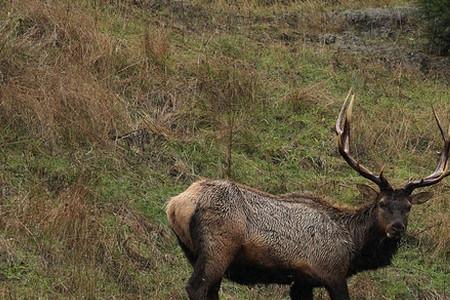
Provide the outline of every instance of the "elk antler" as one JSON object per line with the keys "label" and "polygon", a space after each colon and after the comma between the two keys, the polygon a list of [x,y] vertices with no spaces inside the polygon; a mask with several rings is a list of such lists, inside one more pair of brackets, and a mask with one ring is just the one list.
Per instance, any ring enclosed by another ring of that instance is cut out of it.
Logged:
{"label": "elk antler", "polygon": [[450,147],[450,124],[446,134],[442,127],[438,116],[433,106],[432,108],[433,112],[436,121],[439,128],[440,133],[444,141],[444,146],[442,151],[436,168],[434,172],[430,175],[424,178],[412,181],[408,181],[404,186],[403,189],[410,194],[416,188],[429,186],[435,184],[439,182],[444,178],[450,175],[450,171],[448,171],[448,163]]}
{"label": "elk antler", "polygon": [[[392,186],[391,186],[387,180],[383,175],[383,168],[378,176],[370,171],[351,156],[349,143],[350,139],[350,125],[352,114],[352,109],[355,96],[352,92],[351,88],[348,94],[340,111],[336,124],[336,131],[338,143],[338,148],[340,153],[347,163],[362,176],[372,181],[378,185],[381,190],[393,190]],[[347,106],[347,104],[350,97],[351,97],[350,102]],[[342,128],[342,123],[344,123]]]}

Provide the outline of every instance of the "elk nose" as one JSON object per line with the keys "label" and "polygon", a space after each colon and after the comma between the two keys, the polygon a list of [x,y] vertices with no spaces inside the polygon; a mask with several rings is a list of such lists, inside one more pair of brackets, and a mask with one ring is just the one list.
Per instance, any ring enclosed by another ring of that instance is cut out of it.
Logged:
{"label": "elk nose", "polygon": [[397,233],[403,233],[405,231],[405,227],[403,223],[399,222],[396,222],[391,225],[392,230]]}

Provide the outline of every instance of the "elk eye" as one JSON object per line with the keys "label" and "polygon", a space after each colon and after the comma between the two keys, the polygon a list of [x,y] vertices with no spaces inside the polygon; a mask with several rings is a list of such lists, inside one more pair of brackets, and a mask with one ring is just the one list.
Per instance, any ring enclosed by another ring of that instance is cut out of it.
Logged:
{"label": "elk eye", "polygon": [[382,208],[386,208],[387,206],[386,202],[382,200],[382,201],[379,202],[379,207]]}

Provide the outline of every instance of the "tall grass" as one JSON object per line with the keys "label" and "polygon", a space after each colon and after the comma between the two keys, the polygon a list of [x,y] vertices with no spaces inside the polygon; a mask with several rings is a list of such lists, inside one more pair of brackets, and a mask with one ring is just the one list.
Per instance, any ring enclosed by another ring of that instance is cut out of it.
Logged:
{"label": "tall grass", "polygon": [[112,93],[101,79],[114,70],[121,59],[114,41],[99,31],[95,19],[83,8],[75,4],[65,4],[61,2],[50,2],[26,1],[12,6],[8,15],[2,25],[0,36],[2,43],[2,72],[3,76],[0,115],[3,125],[27,130],[30,135],[44,139],[49,145],[62,144],[103,143],[107,140],[109,129],[117,127],[127,127],[130,121],[126,106],[121,99]]}

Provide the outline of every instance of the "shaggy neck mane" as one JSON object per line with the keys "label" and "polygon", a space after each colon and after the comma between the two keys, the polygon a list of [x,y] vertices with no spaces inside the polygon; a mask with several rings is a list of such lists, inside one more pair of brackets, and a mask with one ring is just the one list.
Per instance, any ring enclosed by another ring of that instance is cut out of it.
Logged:
{"label": "shaggy neck mane", "polygon": [[237,185],[241,188],[264,197],[285,202],[304,204],[315,207],[320,211],[325,212],[333,219],[347,228],[352,238],[353,244],[352,254],[348,276],[362,271],[375,269],[389,265],[399,246],[399,239],[388,239],[384,231],[379,228],[377,221],[377,202],[373,202],[358,208],[339,207],[309,193],[298,192],[281,195],[273,195],[242,185]]}
{"label": "shaggy neck mane", "polygon": [[336,215],[337,219],[347,227],[353,239],[354,247],[348,275],[349,276],[362,271],[375,269],[389,265],[399,246],[400,239],[388,239],[384,231],[379,228],[377,221],[377,204],[374,202],[351,211],[342,211]]}
{"label": "shaggy neck mane", "polygon": [[298,197],[303,199],[303,203],[308,203],[311,205],[316,206],[319,210],[326,211],[330,217],[339,223],[343,224],[348,230],[352,238],[353,244],[352,254],[349,271],[347,275],[349,276],[362,271],[375,269],[389,265],[399,246],[399,239],[388,239],[384,231],[379,228],[377,220],[377,203],[373,202],[358,208],[348,208],[335,206],[320,198],[303,194],[302,196],[298,195]]}

